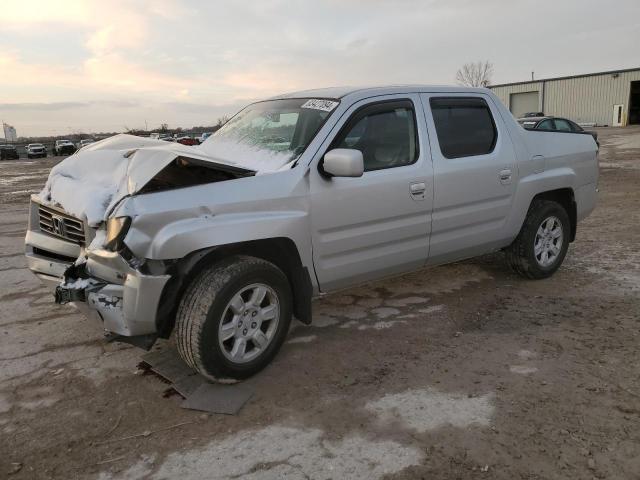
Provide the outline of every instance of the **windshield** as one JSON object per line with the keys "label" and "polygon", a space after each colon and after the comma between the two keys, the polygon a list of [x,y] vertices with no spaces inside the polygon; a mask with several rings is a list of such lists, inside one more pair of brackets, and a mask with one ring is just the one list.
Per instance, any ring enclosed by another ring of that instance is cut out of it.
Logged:
{"label": "windshield", "polygon": [[261,102],[250,105],[235,116],[220,129],[204,141],[200,147],[206,154],[223,161],[235,163],[258,172],[275,171],[297,159],[304,151],[339,102],[335,100],[303,98],[305,99],[286,99]]}

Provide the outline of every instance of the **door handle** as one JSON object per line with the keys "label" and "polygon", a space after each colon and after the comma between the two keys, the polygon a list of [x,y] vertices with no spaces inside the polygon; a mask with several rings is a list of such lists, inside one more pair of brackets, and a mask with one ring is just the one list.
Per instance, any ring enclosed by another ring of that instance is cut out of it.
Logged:
{"label": "door handle", "polygon": [[424,200],[425,196],[426,188],[426,184],[423,182],[417,182],[415,183],[411,183],[410,186],[410,193],[413,198],[417,200]]}
{"label": "door handle", "polygon": [[512,173],[511,169],[504,169],[499,172],[499,177],[500,183],[505,184],[509,184],[511,183]]}

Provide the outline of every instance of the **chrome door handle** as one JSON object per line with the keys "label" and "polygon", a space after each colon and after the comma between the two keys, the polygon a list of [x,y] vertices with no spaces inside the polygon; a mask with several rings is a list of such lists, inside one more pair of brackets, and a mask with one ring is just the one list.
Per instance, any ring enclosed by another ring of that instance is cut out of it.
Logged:
{"label": "chrome door handle", "polygon": [[410,186],[410,193],[413,199],[418,200],[424,200],[425,196],[426,188],[426,184],[423,182],[417,182],[415,183],[411,183]]}
{"label": "chrome door handle", "polygon": [[511,169],[504,169],[499,172],[499,179],[502,184],[507,184],[511,183],[512,173]]}
{"label": "chrome door handle", "polygon": [[426,184],[422,182],[418,183],[414,183],[410,185],[410,190],[412,194],[420,194],[425,192],[426,190]]}

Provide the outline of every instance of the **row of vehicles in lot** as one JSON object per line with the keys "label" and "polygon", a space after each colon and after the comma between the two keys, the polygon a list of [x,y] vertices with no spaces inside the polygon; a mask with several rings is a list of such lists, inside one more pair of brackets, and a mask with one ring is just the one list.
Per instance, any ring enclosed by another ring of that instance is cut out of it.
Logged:
{"label": "row of vehicles in lot", "polygon": [[[56,140],[51,150],[52,156],[59,156],[70,155],[87,145],[95,142],[91,139],[84,139],[75,144],[69,140],[63,139],[61,140]],[[31,143],[25,146],[27,158],[31,159],[36,158],[45,158],[48,153],[47,149],[43,143]],[[6,145],[0,145],[0,160],[20,159],[20,155],[17,146],[8,144]]]}
{"label": "row of vehicles in lot", "polygon": [[195,136],[183,134],[174,134],[173,136],[167,133],[162,133],[154,132],[149,135],[149,138],[163,141],[180,143],[180,144],[193,146],[194,145],[198,145],[205,141],[212,133],[208,132],[203,133],[199,136]]}
{"label": "row of vehicles in lot", "polygon": [[[529,112],[516,120],[526,130],[539,130],[591,134],[599,147],[597,132],[586,130],[576,123],[569,119],[547,115],[542,112]],[[202,144],[212,133],[207,131],[199,136],[194,136],[183,134],[156,133],[150,133],[149,138],[193,146]],[[56,140],[51,150],[52,156],[59,156],[70,155],[87,145],[94,143],[94,139],[84,139],[76,144],[66,139]],[[28,159],[39,158],[47,157],[47,148],[41,143],[31,143],[26,146],[26,154]],[[12,145],[0,145],[0,160],[18,159],[20,156],[16,146]]]}
{"label": "row of vehicles in lot", "polygon": [[[90,144],[96,141],[92,139],[84,139],[75,144],[71,140],[65,139],[61,139],[55,141],[49,152],[43,143],[29,143],[25,148],[27,158],[31,159],[38,158],[45,158],[50,152],[52,156],[63,156],[70,155]],[[211,132],[206,132],[198,136],[179,134],[171,135],[167,133],[152,133],[149,138],[188,145],[190,146],[199,145],[211,135]],[[6,145],[0,145],[0,160],[8,160],[21,158],[17,145]]]}

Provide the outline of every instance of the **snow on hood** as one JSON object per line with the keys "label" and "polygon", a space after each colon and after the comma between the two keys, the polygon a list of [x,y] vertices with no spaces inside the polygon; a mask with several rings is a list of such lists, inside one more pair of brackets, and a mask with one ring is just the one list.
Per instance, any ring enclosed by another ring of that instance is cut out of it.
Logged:
{"label": "snow on hood", "polygon": [[235,138],[217,134],[211,136],[203,143],[196,148],[203,154],[210,158],[225,162],[238,162],[238,165],[255,171],[259,174],[276,171],[285,167],[292,161],[292,155],[290,151],[280,152],[257,147],[248,143],[242,143]]}
{"label": "snow on hood", "polygon": [[[45,204],[59,206],[72,215],[87,221],[90,226],[96,227],[105,219],[105,215],[125,196],[134,194],[138,191],[162,169],[178,157],[182,156],[224,165],[254,170],[244,163],[252,162],[234,162],[213,157],[205,149],[130,135],[121,134],[87,145],[75,154],[68,157],[53,168],[43,189],[37,196],[38,200]],[[238,158],[252,157],[251,152],[238,153]],[[263,166],[275,167],[275,163]]]}

